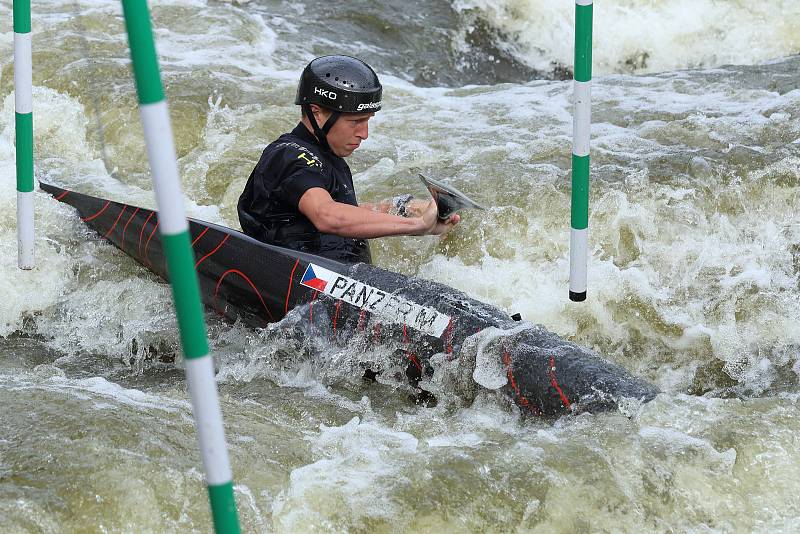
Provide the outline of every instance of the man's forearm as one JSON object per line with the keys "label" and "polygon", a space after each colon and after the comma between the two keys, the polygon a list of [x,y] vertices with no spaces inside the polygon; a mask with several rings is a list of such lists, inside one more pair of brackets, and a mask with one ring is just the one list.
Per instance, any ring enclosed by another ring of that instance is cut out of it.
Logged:
{"label": "man's forearm", "polygon": [[[358,207],[336,202],[319,207],[315,217],[310,217],[320,231],[331,233],[345,237],[362,238],[372,238],[390,236],[415,234],[425,229],[425,223],[418,217],[407,218],[388,213],[391,209],[391,205],[386,205],[383,211],[384,203],[370,204],[363,204]],[[370,207],[375,205],[377,209]]]}
{"label": "man's forearm", "polygon": [[390,199],[386,199],[378,202],[372,203],[359,203],[359,207],[365,209],[375,212],[382,213],[388,213],[392,206]]}
{"label": "man's forearm", "polygon": [[438,220],[436,203],[431,200],[427,202],[426,207],[418,216],[403,217],[380,211],[380,207],[374,211],[366,206],[356,206],[334,201],[326,190],[319,188],[310,188],[300,199],[298,208],[320,232],[338,235],[344,237],[359,238],[363,239],[398,235],[424,235],[432,233],[438,235],[446,231],[459,221],[456,214],[452,219],[444,222]]}
{"label": "man's forearm", "polygon": [[412,214],[421,215],[421,211],[413,212],[409,209],[414,203],[419,202],[414,200],[411,194],[398,195],[390,199],[385,199],[375,203],[363,203],[358,206],[376,212],[383,213],[387,213],[391,215],[398,215],[402,217],[408,217]]}

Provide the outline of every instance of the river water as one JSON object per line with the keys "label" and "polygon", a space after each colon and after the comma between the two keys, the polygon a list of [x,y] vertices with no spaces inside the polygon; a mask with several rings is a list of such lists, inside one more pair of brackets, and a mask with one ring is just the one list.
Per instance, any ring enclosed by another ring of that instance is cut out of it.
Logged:
{"label": "river water", "polygon": [[[468,405],[443,392],[436,408],[414,407],[391,379],[368,385],[344,363],[359,356],[331,348],[312,353],[291,344],[277,348],[267,333],[207,315],[242,525],[249,532],[796,532],[800,521],[800,385],[800,218],[800,4],[790,0],[609,0],[595,6],[589,297],[582,305],[568,302],[572,3],[537,0],[458,0],[351,2],[165,0],[154,3],[153,17],[188,209],[195,217],[236,227],[235,202],[264,145],[296,124],[300,113],[292,103],[300,68],[317,54],[344,53],[361,56],[379,70],[385,89],[385,108],[372,120],[370,138],[350,160],[361,200],[373,201],[406,191],[422,196],[416,169],[450,182],[491,209],[466,213],[457,230],[443,238],[391,238],[372,243],[377,265],[446,283],[596,350],[663,389],[661,396],[629,413],[586,414],[547,421],[526,418],[500,398],[484,393]],[[203,477],[167,286],[86,229],[69,207],[37,193],[37,269],[22,273],[16,267],[11,0],[1,0],[0,19],[0,231],[0,531],[5,532],[205,532],[211,528]],[[119,2],[110,0],[33,0],[36,177],[64,187],[145,206],[154,206]]]}

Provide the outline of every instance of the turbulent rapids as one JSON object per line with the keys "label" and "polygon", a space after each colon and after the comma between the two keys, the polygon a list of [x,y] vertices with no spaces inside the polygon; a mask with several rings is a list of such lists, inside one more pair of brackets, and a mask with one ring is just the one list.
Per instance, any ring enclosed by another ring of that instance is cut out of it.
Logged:
{"label": "turbulent rapids", "polygon": [[[187,214],[222,226],[191,225],[208,309],[206,316],[243,532],[306,532],[796,532],[800,513],[800,320],[800,40],[800,1],[630,0],[594,3],[590,224],[588,300],[578,305],[567,300],[573,111],[573,3],[536,0],[331,1],[285,0],[164,0],[151,3]],[[36,190],[36,269],[21,272],[16,257],[14,46],[12,0],[0,0],[0,90],[4,111],[0,120],[0,232],[0,532],[212,532],[186,377],[169,286],[145,267],[163,271],[156,214],[132,206],[155,207],[119,1],[56,0],[32,2],[34,169],[38,180],[113,201],[74,207]],[[466,213],[456,230],[441,238],[386,238],[371,243],[375,264],[410,278],[366,267],[345,267],[277,253],[221,227],[236,227],[238,199],[265,143],[295,126],[299,113],[293,104],[300,67],[321,53],[347,53],[367,59],[384,80],[386,108],[373,119],[369,138],[349,160],[359,201],[376,202],[402,193],[425,193],[415,174],[441,176],[489,210]],[[554,381],[574,410],[585,409],[573,388],[572,356],[590,381],[610,373],[609,391],[619,391],[619,366],[659,387],[655,399],[593,414],[541,417],[515,405],[516,385],[533,406],[542,394],[558,414],[567,413]],[[361,283],[330,282],[316,294],[308,263]],[[418,306],[410,317],[437,337],[395,322],[412,311],[399,298]],[[363,304],[386,307],[385,291],[398,291],[383,315],[360,312]],[[428,390],[438,402],[423,409],[407,399]],[[455,317],[451,347],[446,317]],[[599,357],[547,332],[596,351]]]}
{"label": "turbulent rapids", "polygon": [[[473,382],[487,389],[500,390],[524,410],[537,415],[556,415],[564,413],[616,409],[622,399],[649,401],[659,392],[654,386],[629,374],[626,370],[577,345],[564,340],[540,327],[521,323],[498,308],[475,300],[445,285],[421,279],[411,278],[366,264],[344,265],[322,258],[260,243],[234,230],[191,219],[190,225],[203,301],[230,319],[238,318],[255,327],[263,327],[291,313],[298,337],[313,333],[347,345],[357,336],[370,344],[388,347],[401,360],[418,401],[426,402],[432,399],[420,382],[436,374],[435,355],[444,355],[443,362],[457,361],[460,376],[458,393],[469,398],[474,392]],[[159,235],[157,214],[153,211],[92,197],[41,183],[41,188],[77,209],[83,221],[131,257],[161,277],[168,277]],[[366,377],[382,372],[382,368],[365,368]]]}

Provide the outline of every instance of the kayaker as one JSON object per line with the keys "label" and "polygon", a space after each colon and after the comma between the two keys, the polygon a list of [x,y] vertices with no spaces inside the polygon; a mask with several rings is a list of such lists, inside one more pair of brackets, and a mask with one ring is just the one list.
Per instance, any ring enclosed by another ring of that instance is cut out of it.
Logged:
{"label": "kayaker", "polygon": [[267,146],[249,178],[238,203],[239,219],[244,232],[260,241],[322,256],[348,263],[372,263],[367,239],[401,235],[438,235],[449,231],[461,218],[455,213],[445,220],[439,220],[435,201],[412,200],[411,195],[403,195],[384,202],[358,204],[351,172],[345,160],[368,138],[370,119],[381,109],[382,87],[374,70],[360,59],[342,55],[317,57],[307,65],[301,76],[295,101],[302,109],[302,120],[290,133],[286,133]]}

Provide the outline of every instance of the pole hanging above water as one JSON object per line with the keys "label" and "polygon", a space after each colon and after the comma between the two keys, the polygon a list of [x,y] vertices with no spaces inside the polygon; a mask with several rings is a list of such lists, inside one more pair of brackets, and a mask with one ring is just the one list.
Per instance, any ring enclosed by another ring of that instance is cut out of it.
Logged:
{"label": "pole hanging above water", "polygon": [[32,104],[32,57],[30,0],[13,0],[15,110],[17,203],[18,267],[28,271],[34,267],[34,192],[33,137]]}
{"label": "pole hanging above water", "polygon": [[590,162],[589,150],[590,142],[592,50],[593,0],[576,0],[575,13],[574,103],[572,170],[570,260],[569,299],[577,302],[586,300],[587,290],[588,234],[588,217]]}
{"label": "pole hanging above water", "polygon": [[232,477],[217,390],[214,378],[214,363],[209,351],[198,282],[194,266],[194,259],[178,173],[172,130],[162,86],[149,12],[146,0],[122,0],[126,28],[129,39],[141,115],[158,208],[158,219],[174,301],[185,361],[187,379],[205,471],[214,527],[217,533],[240,533],[240,528],[234,498]]}

